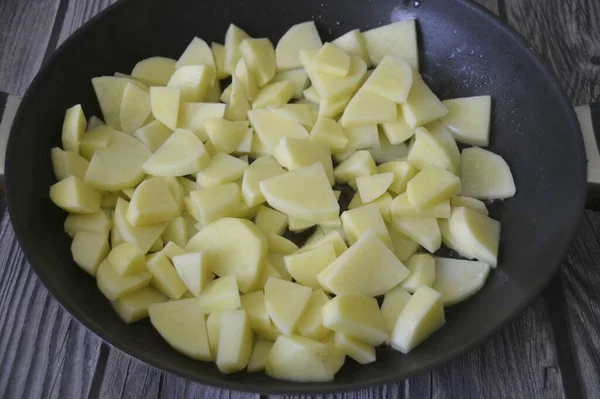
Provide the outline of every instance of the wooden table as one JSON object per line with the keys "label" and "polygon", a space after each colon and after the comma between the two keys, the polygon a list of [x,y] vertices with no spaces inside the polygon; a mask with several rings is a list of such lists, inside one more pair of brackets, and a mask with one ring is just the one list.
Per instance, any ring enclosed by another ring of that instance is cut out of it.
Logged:
{"label": "wooden table", "polygon": [[[335,396],[341,398],[508,397],[521,398],[600,397],[600,294],[600,214],[586,209],[571,249],[558,274],[544,293],[515,320],[480,347],[435,370],[394,384]],[[107,345],[72,318],[47,292],[28,265],[16,241],[9,217],[4,214],[0,227],[0,396],[4,398],[170,398],[229,397],[258,399],[259,395],[234,392],[203,386],[154,369]],[[531,45],[551,65],[574,104],[584,104],[600,98],[600,2],[596,0],[477,0],[522,34]],[[1,0],[0,8],[0,91],[22,95],[38,69],[58,45],[84,22],[115,0]]]}

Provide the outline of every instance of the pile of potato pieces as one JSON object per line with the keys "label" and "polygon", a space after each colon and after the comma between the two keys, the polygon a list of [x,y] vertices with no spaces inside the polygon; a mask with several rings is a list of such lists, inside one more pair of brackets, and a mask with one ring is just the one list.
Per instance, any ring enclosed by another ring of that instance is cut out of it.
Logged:
{"label": "pile of potato pieces", "polygon": [[[73,239],[71,250],[76,263],[96,279],[99,288],[125,323],[131,323],[147,317],[171,347],[197,360],[214,361],[222,372],[263,371],[275,378],[297,381],[323,381],[332,380],[348,355],[362,365],[376,360],[375,347],[385,343],[406,354],[445,324],[444,308],[477,293],[496,264],[501,225],[489,217],[484,200],[512,197],[516,191],[510,169],[501,157],[481,148],[488,145],[491,101],[489,95],[440,101],[419,75],[415,20],[405,20],[363,32],[356,29],[324,45],[312,21],[292,26],[275,47],[267,38],[254,39],[232,23],[222,45],[194,38],[177,61],[159,56],[140,61],[129,75],[102,76],[92,80],[105,122],[93,116],[87,123],[80,104],[67,110],[62,131],[62,148],[52,148],[52,162],[58,182],[50,188],[51,201],[69,213],[64,228]],[[350,185],[357,193],[341,215],[334,183]],[[316,231],[301,248],[281,235],[288,229],[297,232],[315,226]],[[468,260],[432,256],[443,244]],[[221,93],[219,80],[231,77],[231,84]],[[459,151],[456,142],[478,146]]]}

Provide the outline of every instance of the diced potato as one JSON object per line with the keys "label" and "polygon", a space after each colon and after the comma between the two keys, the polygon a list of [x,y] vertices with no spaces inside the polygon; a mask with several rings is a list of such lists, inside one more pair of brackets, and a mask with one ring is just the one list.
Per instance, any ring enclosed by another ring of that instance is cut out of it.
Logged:
{"label": "diced potato", "polygon": [[486,280],[490,270],[490,266],[483,262],[435,257],[435,279],[431,287],[440,293],[444,306],[449,306],[463,301],[477,292],[482,288]]}
{"label": "diced potato", "polygon": [[[248,128],[242,140],[238,146],[234,151],[234,154],[238,155],[242,154],[249,155],[252,150],[252,148],[254,140],[254,132],[252,128]],[[256,156],[253,158],[257,158]]]}
{"label": "diced potato", "polygon": [[215,62],[216,71],[216,75],[217,79],[224,79],[230,76],[231,72],[226,71],[225,64],[225,56],[226,50],[224,45],[212,41],[211,48],[213,54],[213,58]]}
{"label": "diced potato", "polygon": [[94,129],[99,126],[104,125],[104,122],[99,118],[94,115],[93,115],[88,119],[87,128],[87,132],[88,132]]}
{"label": "diced potato", "polygon": [[[170,79],[167,85],[168,88],[180,88],[180,102],[198,102],[203,100],[210,87],[214,84],[215,74],[213,66],[205,65],[186,65],[178,68]],[[175,115],[175,119],[178,115],[178,108],[174,111],[170,111],[169,115]],[[173,128],[166,123],[164,123],[173,129],[178,126],[176,118],[173,123]],[[175,94],[171,94],[173,99]],[[208,51],[210,51],[207,46]]]}
{"label": "diced potato", "polygon": [[388,140],[392,144],[399,144],[405,142],[411,138],[414,134],[414,128],[408,125],[404,119],[401,106],[397,106],[397,117],[396,121],[388,123],[384,123],[381,125],[382,129]]}
{"label": "diced potato", "polygon": [[[237,79],[244,87],[244,91],[248,100],[253,100],[257,95],[259,88],[254,75],[250,70],[244,59],[240,58],[240,60],[238,61],[233,74]],[[234,93],[234,86],[232,81],[232,93]]]}
{"label": "diced potato", "polygon": [[145,318],[148,317],[148,309],[150,305],[161,303],[167,301],[167,297],[151,287],[145,287],[124,296],[110,304],[124,322],[130,324]]}
{"label": "diced potato", "polygon": [[345,148],[348,143],[348,139],[341,127],[335,120],[328,118],[318,118],[313,127],[310,133],[310,140],[322,142],[328,145],[331,150],[341,150]]}
{"label": "diced potato", "polygon": [[127,220],[133,226],[142,226],[171,221],[177,215],[178,207],[164,178],[152,178],[144,181],[136,188],[131,200],[127,213]]}
{"label": "diced potato", "polygon": [[291,241],[279,235],[275,234],[270,234],[266,237],[268,238],[269,252],[273,253],[290,254],[298,250],[298,246]]}
{"label": "diced potato", "polygon": [[120,193],[106,192],[105,191],[102,195],[101,203],[100,207],[106,210],[111,210],[115,208],[117,200],[120,196]]}
{"label": "diced potato", "polygon": [[336,181],[340,183],[347,183],[355,179],[360,176],[366,176],[378,173],[377,172],[377,167],[370,153],[365,150],[361,150],[355,152],[337,166],[334,170],[334,176]]}
{"label": "diced potato", "polygon": [[[116,129],[121,129],[119,116],[122,96],[126,85],[129,81],[126,79],[109,76],[104,76],[100,77],[92,78],[92,84],[106,124],[112,126]],[[69,151],[69,148],[62,146]]]}
{"label": "diced potato", "polygon": [[423,286],[417,289],[401,312],[399,316],[391,336],[391,346],[403,353],[409,352],[440,328],[445,322],[444,311],[440,293],[426,286]]}
{"label": "diced potato", "polygon": [[402,113],[407,124],[414,128],[428,123],[444,117],[449,112],[446,107],[437,97],[426,84],[418,73],[414,71],[413,79],[413,83],[408,97],[405,103],[401,105]]}
{"label": "diced potato", "polygon": [[89,131],[82,136],[79,151],[82,157],[89,161],[97,150],[106,148],[114,130],[111,126],[101,125]]}
{"label": "diced potato", "polygon": [[213,359],[217,357],[219,344],[221,321],[221,317],[224,311],[222,310],[218,310],[210,313],[206,319],[206,327],[210,349]]}
{"label": "diced potato", "polygon": [[391,238],[393,243],[393,251],[396,256],[400,261],[404,262],[419,249],[420,245],[415,241],[411,239],[404,234],[397,230],[393,224],[388,229]]}
{"label": "diced potato", "polygon": [[66,219],[64,225],[64,231],[72,237],[78,232],[83,231],[94,233],[98,233],[107,234],[111,228],[112,222],[104,211],[101,210],[97,212],[89,214],[69,214]]}
{"label": "diced potato", "polygon": [[491,96],[475,96],[473,97],[457,98],[443,101],[444,105],[448,108],[449,112],[441,121],[453,134],[458,142],[484,147],[488,145],[489,141],[489,135],[491,111]]}
{"label": "diced potato", "polygon": [[[350,156],[353,151],[360,149],[369,149],[380,146],[378,130],[376,124],[371,124],[362,126],[347,128],[343,128],[344,132],[348,138],[348,145],[342,150]],[[345,158],[339,158],[340,154],[336,153],[338,161],[347,159]]]}
{"label": "diced potato", "polygon": [[311,294],[311,289],[307,287],[287,281],[271,277],[267,281],[264,288],[266,308],[269,316],[279,331],[286,335],[290,335],[294,333],[297,323],[307,307]]}
{"label": "diced potato", "polygon": [[409,202],[418,209],[431,206],[461,193],[461,180],[453,174],[445,170],[431,167],[422,170],[408,182],[406,192]]}
{"label": "diced potato", "polygon": [[160,335],[174,348],[178,351],[194,359],[208,361],[213,360],[209,344],[206,324],[201,305],[196,299],[185,299],[183,300],[166,302],[150,305],[148,309],[151,322]]}
{"label": "diced potato", "polygon": [[408,302],[412,295],[405,290],[400,285],[385,293],[383,302],[381,306],[381,313],[384,319],[387,331],[391,334],[394,328],[399,315]]}
{"label": "diced potato", "polygon": [[366,71],[366,64],[361,58],[354,56],[351,57],[350,69],[347,76],[341,77],[317,71],[313,68],[312,63],[317,52],[300,52],[300,57],[304,58],[305,68],[310,78],[312,83],[321,99],[328,99],[331,101],[349,99],[359,86]]}
{"label": "diced potato", "polygon": [[371,92],[361,88],[348,103],[340,120],[340,124],[344,127],[351,127],[374,124],[381,123],[387,123],[396,121],[397,117],[397,107],[394,102]]}
{"label": "diced potato", "polygon": [[293,86],[287,81],[278,81],[280,82],[270,83],[262,88],[254,99],[252,107],[256,109],[266,108],[272,106],[284,105],[293,97]]}
{"label": "diced potato", "polygon": [[397,144],[393,145],[389,142],[385,134],[379,131],[379,136],[378,140],[379,142],[379,146],[375,146],[368,149],[374,159],[378,163],[383,163],[401,160],[401,159],[405,159],[408,153],[408,148],[406,144],[402,143]]}
{"label": "diced potato", "polygon": [[154,56],[156,57],[151,57],[138,62],[134,67],[131,73],[131,76],[143,82],[149,86],[162,86],[166,85],[171,76],[175,72],[176,66],[175,68],[176,61],[169,58]]}
{"label": "diced potato", "polygon": [[308,105],[304,104],[282,104],[284,105],[269,106],[268,110],[289,120],[293,122],[301,124],[307,126],[313,126],[314,122],[312,118],[312,114]]}
{"label": "diced potato", "polygon": [[415,132],[415,141],[411,148],[407,158],[407,162],[416,168],[421,170],[430,167],[436,167],[445,169],[457,175],[457,165],[455,165],[450,155],[442,144],[436,140],[432,134],[426,128],[417,128]]}
{"label": "diced potato", "polygon": [[402,217],[406,216],[411,217],[448,218],[450,217],[451,211],[450,200],[445,200],[429,207],[417,208],[411,204],[406,193],[403,193],[395,198],[392,202],[390,208],[392,216],[397,217]]}
{"label": "diced potato", "polygon": [[63,149],[71,152],[77,154],[79,153],[79,147],[82,136],[86,130],[87,122],[81,105],[77,104],[67,110],[64,119],[62,129],[62,135],[61,137]]}
{"label": "diced potato", "polygon": [[108,237],[106,233],[96,233],[84,231],[80,231],[75,234],[71,246],[71,252],[75,263],[89,274],[95,276],[99,265],[106,257],[109,251]]}
{"label": "diced potato", "polygon": [[233,156],[223,153],[217,153],[217,156],[213,157],[208,165],[197,173],[197,183],[199,187],[204,188],[213,187],[236,181],[243,176],[244,170],[248,167],[247,163]]}
{"label": "diced potato", "polygon": [[222,92],[220,97],[220,101],[226,104],[229,104],[230,102],[232,89],[232,83],[230,83]]}
{"label": "diced potato", "polygon": [[161,122],[156,120],[139,128],[135,131],[133,135],[139,140],[146,145],[146,146],[151,152],[155,152],[171,135],[172,131]]}
{"label": "diced potato", "polygon": [[180,277],[170,260],[164,254],[158,253],[153,255],[149,255],[146,259],[146,263],[148,270],[152,275],[152,285],[165,295],[172,299],[180,299],[187,290],[186,286]]}
{"label": "diced potato", "polygon": [[[358,241],[342,254],[317,276],[321,286],[338,295],[348,293],[358,293],[370,296],[382,295],[403,280],[410,273],[406,268],[372,231],[367,231]],[[368,264],[368,269],[364,266]]]}
{"label": "diced potato", "polygon": [[251,356],[254,343],[254,339],[248,318],[246,314],[243,310],[230,310],[224,312],[221,316],[221,321],[219,341],[216,363],[220,371],[227,374],[240,371],[246,367]]}
{"label": "diced potato", "polygon": [[240,309],[241,303],[236,276],[225,276],[215,280],[206,285],[198,297],[198,301],[202,306],[203,313],[211,313],[220,311]]}
{"label": "diced potato", "polygon": [[437,221],[435,218],[418,217],[396,217],[393,221],[396,229],[425,248],[431,253],[437,252],[441,245],[441,235]]}
{"label": "diced potato", "polygon": [[350,69],[351,62],[351,58],[347,53],[330,43],[325,43],[316,55],[312,64],[312,68],[317,71],[341,77],[347,76]]}
{"label": "diced potato", "polygon": [[329,329],[325,328],[323,324],[322,311],[323,306],[331,299],[320,289],[315,289],[311,294],[309,301],[303,314],[298,322],[297,327],[298,332],[303,336],[311,339],[320,340],[330,333]]}
{"label": "diced potato", "polygon": [[348,54],[360,57],[367,63],[369,62],[369,59],[364,39],[359,29],[354,29],[339,37],[331,43]]}
{"label": "diced potato", "polygon": [[[245,293],[252,291],[260,276],[262,263],[266,256],[268,249],[267,241],[265,237],[252,222],[243,219],[223,218],[210,224],[190,239],[185,249],[189,251],[195,251],[204,252],[209,266],[214,273],[221,277],[232,275],[236,277],[240,290]],[[245,243],[241,247],[239,243]]]}
{"label": "diced potato", "polygon": [[148,252],[153,243],[159,238],[165,229],[167,224],[165,223],[161,223],[144,226],[132,226],[128,221],[126,216],[130,205],[126,200],[119,198],[115,209],[114,220],[114,227],[118,230],[124,241],[136,244],[142,251],[144,253]]}
{"label": "diced potato", "polygon": [[297,283],[313,288],[321,288],[316,276],[336,259],[336,254],[332,243],[324,243],[311,249],[304,251],[288,255],[284,257],[285,266],[290,274]]}
{"label": "diced potato", "polygon": [[[384,221],[387,223],[391,222],[392,218],[392,215],[390,211],[390,208],[392,204],[392,197],[389,193],[385,192],[379,197],[368,203],[367,204],[371,204],[376,205],[379,210]],[[361,201],[360,194],[356,193],[353,197],[351,201],[348,205],[348,209],[351,210],[367,205]]]}
{"label": "diced potato", "polygon": [[413,80],[413,74],[411,66],[408,62],[401,58],[390,55],[385,55],[379,63],[371,75],[363,85],[364,89],[392,101],[396,103],[405,103],[411,88]]}
{"label": "diced potato", "polygon": [[281,116],[267,110],[253,110],[248,112],[248,118],[256,134],[269,151],[275,150],[281,138],[285,137],[304,138],[308,138],[308,133],[304,127],[299,123],[295,123]]}
{"label": "diced potato", "polygon": [[468,257],[477,259],[496,267],[500,235],[500,223],[497,221],[468,208],[460,207],[452,209],[452,214],[448,222],[448,227],[457,247],[461,249],[461,254],[469,255]]}
{"label": "diced potato", "polygon": [[324,343],[296,335],[288,336],[280,335],[275,342],[268,356],[265,368],[265,373],[272,378],[282,379],[290,381],[305,382],[317,382],[333,380],[335,374],[343,364],[343,354],[341,362],[338,356],[334,355],[335,348]]}
{"label": "diced potato", "polygon": [[181,94],[182,90],[178,87],[150,87],[150,98],[152,113],[154,117],[172,130],[175,130],[178,126],[178,117]]}
{"label": "diced potato", "polygon": [[250,39],[243,40],[238,48],[246,64],[254,76],[259,87],[263,86],[271,80],[275,75],[277,66],[275,52],[273,45],[268,38]]}
{"label": "diced potato", "polygon": [[368,204],[360,207],[349,210],[342,213],[341,218],[346,235],[350,244],[352,244],[359,240],[368,230],[372,231],[389,249],[393,248],[391,240],[379,208],[374,204]]}
{"label": "diced potato", "polygon": [[185,246],[190,236],[190,229],[189,222],[183,217],[180,216],[173,219],[167,226],[161,237],[166,242],[171,242],[179,246]]}
{"label": "diced potato", "polygon": [[138,272],[138,273],[125,276],[121,276],[116,272],[114,268],[106,258],[98,267],[96,274],[98,288],[110,301],[114,301],[126,295],[136,291],[148,285],[152,277],[150,273],[146,271]]}
{"label": "diced potato", "polygon": [[205,125],[206,130],[211,143],[214,145],[216,150],[220,152],[231,153],[235,151],[247,134],[248,126],[248,121],[228,121],[222,118],[215,118],[213,119],[206,120]]}
{"label": "diced potato", "polygon": [[264,180],[285,173],[284,169],[270,156],[266,156],[256,159],[244,172],[242,186],[242,193],[244,201],[248,206],[255,206],[265,201],[264,197],[259,188],[259,183]]}
{"label": "diced potato", "polygon": [[378,198],[385,193],[392,183],[394,179],[394,173],[389,172],[365,176],[360,176],[356,178],[356,182],[361,201],[364,203],[368,203]]}
{"label": "diced potato", "polygon": [[334,184],[332,160],[331,159],[331,153],[328,146],[324,143],[302,139],[283,137],[280,142],[273,152],[273,156],[278,163],[289,170],[294,170],[303,167],[312,165],[317,162],[321,163],[331,185]]}
{"label": "diced potato", "polygon": [[389,162],[377,166],[378,173],[393,172],[394,179],[388,190],[396,194],[401,194],[405,192],[408,181],[412,179],[416,173],[416,171],[411,165],[404,161],[395,161]]}
{"label": "diced potato", "polygon": [[426,254],[415,254],[406,261],[406,266],[410,272],[408,276],[401,282],[400,286],[410,293],[414,293],[420,286],[426,286],[431,287],[435,278],[435,270],[436,270],[434,258],[430,255]]}
{"label": "diced potato", "polygon": [[150,98],[148,92],[131,83],[127,83],[124,90],[119,114],[121,127],[124,132],[131,134],[137,129],[141,127],[151,113]]}
{"label": "diced potato", "polygon": [[289,81],[293,88],[293,99],[303,99],[303,91],[308,87],[309,83],[308,75],[303,68],[296,69],[281,71],[276,74],[271,81],[273,83],[283,81]]}
{"label": "diced potato", "polygon": [[303,93],[304,98],[309,101],[315,104],[319,104],[321,100],[321,99],[315,87],[314,86],[310,86],[310,87],[304,90]]}
{"label": "diced potato", "polygon": [[182,176],[198,172],[199,170],[209,164],[209,157],[202,143],[191,131],[183,129],[177,129],[173,133],[165,142],[143,165],[144,171],[150,175],[159,176]]}
{"label": "diced potato", "polygon": [[171,260],[176,256],[183,255],[187,253],[185,250],[176,244],[172,242],[169,242],[164,245],[163,249],[158,252],[157,255],[160,254],[166,256],[169,260],[173,261]]}
{"label": "diced potato", "polygon": [[180,255],[174,256],[172,260],[176,271],[187,288],[193,295],[198,296],[205,286],[214,280],[214,275],[211,271],[202,252],[193,252]]}
{"label": "diced potato", "polygon": [[257,213],[255,219],[255,223],[259,230],[261,230],[265,235],[274,234],[282,234],[285,230],[287,226],[288,221],[288,217],[284,214],[280,212],[262,205],[258,207]]}
{"label": "diced potato", "polygon": [[112,248],[112,249],[108,255],[108,261],[111,263],[117,274],[123,276],[138,273],[146,270],[146,266],[143,252],[136,244],[125,242]]}
{"label": "diced potato", "polygon": [[213,69],[213,81],[214,77],[215,63],[211,49],[205,41],[197,37],[194,37],[182,54],[176,64],[176,68],[179,69],[184,66],[195,65],[205,65]]}
{"label": "diced potato", "polygon": [[54,173],[58,181],[65,179],[70,176],[74,176],[82,180],[83,180],[89,164],[87,160],[74,152],[68,151],[64,151],[57,147],[51,149],[51,155]]}
{"label": "diced potato", "polygon": [[351,336],[372,346],[378,346],[386,340],[388,335],[385,329],[385,323],[378,306],[376,299],[363,295],[355,293],[346,293],[337,296],[324,305],[322,310],[323,322],[326,327],[336,332],[340,332]]}
{"label": "diced potato", "polygon": [[360,364],[366,364],[374,362],[376,359],[375,348],[350,336],[340,332],[335,332],[335,347],[353,359]]}
{"label": "diced potato", "polygon": [[75,176],[70,176],[51,186],[49,195],[53,203],[64,210],[71,213],[97,213],[100,209],[101,193],[95,189],[89,186]]}
{"label": "diced potato", "polygon": [[502,199],[514,196],[516,192],[516,188],[512,174],[508,165],[502,157],[489,151],[476,147],[464,149],[461,156],[461,169],[462,195],[482,199]]}
{"label": "diced potato", "polygon": [[110,232],[110,243],[111,247],[115,247],[125,242],[119,230],[116,225],[114,225]]}
{"label": "diced potato", "polygon": [[253,372],[264,371],[268,356],[271,350],[274,343],[273,341],[259,338],[255,340],[253,351],[248,363],[247,370],[249,372]]}
{"label": "diced potato", "polygon": [[231,23],[225,35],[225,50],[224,71],[232,75],[238,62],[241,57],[241,53],[239,49],[241,43],[245,40],[251,38],[246,32],[235,25]]}
{"label": "diced potato", "polygon": [[251,327],[254,332],[263,337],[270,340],[276,339],[279,333],[273,324],[267,312],[264,292],[260,290],[241,296],[241,306],[248,316]]}
{"label": "diced potato", "polygon": [[437,142],[441,144],[446,155],[450,160],[453,169],[458,176],[460,167],[460,152],[455,139],[451,132],[447,129],[439,121],[435,121],[426,125],[426,128]]}
{"label": "diced potato", "polygon": [[457,196],[450,199],[450,204],[453,208],[464,207],[469,208],[477,212],[487,216],[489,212],[484,202],[480,200],[473,198],[462,196]]}
{"label": "diced potato", "polygon": [[382,26],[366,31],[362,33],[370,60],[373,65],[378,65],[381,60],[387,55],[391,55],[400,57],[410,63],[413,68],[418,69],[419,65],[415,19],[409,19]]}
{"label": "diced potato", "polygon": [[339,256],[348,249],[346,243],[341,235],[338,231],[333,231],[326,234],[318,239],[307,241],[305,245],[301,249],[301,251],[312,249],[316,247],[326,243],[330,243],[333,245],[336,256]]}
{"label": "diced potato", "polygon": [[299,219],[295,217],[290,216],[289,218],[289,222],[288,227],[290,231],[295,232],[301,232],[307,229],[316,225],[317,223],[313,221],[301,219]]}
{"label": "diced potato", "polygon": [[223,217],[234,216],[240,209],[242,205],[239,187],[236,183],[230,183],[220,186],[215,186],[204,189],[191,192],[187,199],[190,206],[188,209],[192,215],[205,225],[213,222]]}
{"label": "diced potato", "polygon": [[235,72],[232,77],[231,92],[225,114],[225,117],[231,120],[244,120],[248,119],[247,114],[249,107],[248,99],[255,93],[248,93],[248,83],[239,78]]}
{"label": "diced potato", "polygon": [[302,66],[299,55],[299,50],[318,50],[323,46],[319,34],[313,21],[309,21],[303,23],[297,24],[291,27],[281,38],[277,44],[275,51],[276,55],[277,69],[281,71],[291,69],[298,68]]}
{"label": "diced potato", "polygon": [[205,126],[205,122],[210,119],[217,118],[222,118],[225,116],[226,108],[226,104],[200,103],[182,103],[180,106],[178,120],[178,127],[184,129],[192,131],[200,140],[205,141],[209,139]]}
{"label": "diced potato", "polygon": [[260,181],[259,186],[262,193],[270,206],[292,217],[317,222],[333,219],[339,215],[339,205],[333,193],[324,169],[319,162],[313,165],[296,169],[283,174]]}

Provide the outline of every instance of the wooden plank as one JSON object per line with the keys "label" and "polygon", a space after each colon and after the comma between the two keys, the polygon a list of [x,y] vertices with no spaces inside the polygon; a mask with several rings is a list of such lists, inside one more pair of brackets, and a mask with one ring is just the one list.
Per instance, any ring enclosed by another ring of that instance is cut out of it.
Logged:
{"label": "wooden plank", "polygon": [[161,399],[179,398],[184,399],[208,398],[215,399],[259,399],[261,395],[221,389],[209,386],[205,386],[185,379],[172,374],[163,373],[163,380],[162,389],[160,395]]}
{"label": "wooden plank", "polygon": [[15,95],[22,95],[37,72],[43,61],[45,52],[59,5],[59,0],[27,0],[23,1],[0,1],[0,26],[2,26],[2,33],[0,43],[0,54],[5,55],[0,58],[0,90]]}
{"label": "wooden plank", "polygon": [[81,1],[71,0],[66,11],[64,22],[61,29],[58,38],[58,45],[59,45],[82,25],[87,21],[110,5],[116,2],[116,0],[91,0]]}

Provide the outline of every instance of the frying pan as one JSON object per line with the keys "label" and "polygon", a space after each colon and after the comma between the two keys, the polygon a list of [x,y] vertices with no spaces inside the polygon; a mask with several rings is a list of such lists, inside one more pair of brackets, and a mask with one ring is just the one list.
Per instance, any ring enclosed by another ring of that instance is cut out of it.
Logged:
{"label": "frying pan", "polygon": [[[557,269],[568,248],[582,212],[587,191],[584,140],[573,108],[553,74],[515,33],[478,5],[462,0],[425,0],[419,2],[392,0],[355,0],[345,3],[322,0],[283,1],[279,0],[242,1],[236,0],[126,0],[113,5],[71,36],[37,75],[18,108],[8,143],[5,180],[10,216],[19,241],[32,267],[52,294],[80,322],[110,344],[151,365],[201,383],[238,390],[268,393],[319,393],[354,389],[396,381],[436,366],[476,346],[509,321],[537,295]],[[157,55],[177,58],[193,36],[221,43],[229,23],[234,22],[256,37],[268,37],[275,42],[293,24],[314,19],[326,41],[357,27],[363,30],[407,18],[418,19],[421,68],[426,80],[442,99],[483,94],[493,95],[494,110],[490,149],[506,158],[516,179],[517,194],[513,199],[490,204],[491,215],[503,223],[499,266],[493,271],[481,292],[466,302],[448,310],[446,326],[407,356],[386,348],[377,349],[377,362],[362,367],[349,360],[332,382],[313,384],[274,380],[261,373],[221,374],[213,364],[195,361],[173,351],[146,321],[130,325],[123,324],[97,289],[94,280],[74,265],[69,249],[70,240],[63,230],[65,214],[50,202],[47,189],[54,182],[49,149],[60,144],[60,131],[65,108],[81,102],[87,115],[101,115],[89,80],[93,77],[121,72],[128,73],[139,59]],[[590,178],[599,181],[599,158],[592,127],[590,107],[580,108],[590,159]],[[3,125],[5,130],[11,124],[15,102],[9,97]]]}

